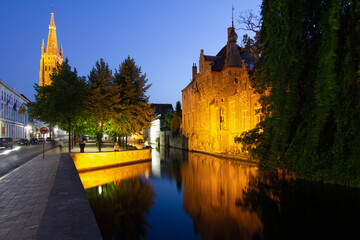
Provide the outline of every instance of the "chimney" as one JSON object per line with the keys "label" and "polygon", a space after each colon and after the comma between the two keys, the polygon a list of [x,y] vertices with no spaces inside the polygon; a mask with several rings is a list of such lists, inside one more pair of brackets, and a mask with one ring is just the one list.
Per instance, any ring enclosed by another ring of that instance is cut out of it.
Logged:
{"label": "chimney", "polygon": [[192,67],[192,78],[194,81],[197,74],[197,67],[195,63],[194,63]]}

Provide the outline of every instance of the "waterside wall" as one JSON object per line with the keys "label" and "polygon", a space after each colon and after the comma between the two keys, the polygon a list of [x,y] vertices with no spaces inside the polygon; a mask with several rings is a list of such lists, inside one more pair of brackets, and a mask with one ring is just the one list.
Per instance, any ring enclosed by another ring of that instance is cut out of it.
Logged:
{"label": "waterside wall", "polygon": [[176,135],[175,135],[170,131],[161,131],[160,134],[160,146],[169,147],[185,150],[189,150],[188,145],[188,139],[180,132]]}
{"label": "waterside wall", "polygon": [[176,135],[175,135],[170,131],[161,131],[160,134],[160,141],[159,146],[167,148],[169,147],[188,151],[197,152],[213,155],[214,156],[223,157],[244,161],[249,161],[253,162],[255,160],[250,160],[247,154],[243,152],[222,152],[218,150],[214,149],[201,149],[193,148],[191,149],[189,145],[189,140],[183,135],[181,131]]}
{"label": "waterside wall", "polygon": [[99,169],[118,166],[121,165],[140,162],[148,161],[152,159],[151,149],[143,149],[139,150],[133,150],[114,152],[107,152],[85,153],[72,153],[70,154],[78,171],[79,172]]}

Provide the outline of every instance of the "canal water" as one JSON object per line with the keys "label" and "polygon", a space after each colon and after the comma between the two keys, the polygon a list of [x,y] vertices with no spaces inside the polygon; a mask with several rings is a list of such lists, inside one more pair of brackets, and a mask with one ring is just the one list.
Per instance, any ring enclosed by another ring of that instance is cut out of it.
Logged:
{"label": "canal water", "polygon": [[274,172],[259,172],[254,165],[198,153],[194,153],[173,149],[153,149],[153,158],[150,162],[85,173],[81,177],[90,203],[104,239],[360,239],[360,190],[318,183],[301,181],[284,173]]}

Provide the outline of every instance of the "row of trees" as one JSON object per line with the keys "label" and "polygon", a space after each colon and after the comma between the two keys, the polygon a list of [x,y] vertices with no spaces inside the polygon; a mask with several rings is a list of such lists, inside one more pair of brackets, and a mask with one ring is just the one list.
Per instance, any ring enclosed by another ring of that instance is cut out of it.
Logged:
{"label": "row of trees", "polygon": [[360,89],[359,85],[360,71],[360,2],[349,0],[302,0],[296,1],[264,0],[262,6],[262,27],[260,32],[259,43],[261,53],[256,75],[256,88],[261,93],[269,91],[261,100],[264,119],[257,128],[242,136],[243,143],[247,143],[254,157],[260,160],[260,168],[283,168],[288,169],[307,179],[319,180],[353,186],[360,186]]}
{"label": "row of trees", "polygon": [[[153,111],[148,103],[149,96],[145,95],[151,84],[147,84],[146,75],[141,73],[141,68],[136,66],[134,59],[128,57],[121,64],[114,74],[113,74],[108,65],[103,59],[98,60],[90,72],[87,81],[85,77],[79,77],[75,68],[72,71],[67,59],[62,64],[58,64],[50,76],[52,84],[41,87],[35,83],[36,96],[35,94],[35,101],[29,104],[29,114],[33,117],[38,119],[51,125],[56,125],[70,133],[79,134],[91,134],[97,136],[99,144],[99,151],[101,151],[101,140],[104,133],[114,136],[126,136],[140,131],[141,129],[149,127],[153,115]],[[69,133],[69,151],[71,151],[71,139]]]}

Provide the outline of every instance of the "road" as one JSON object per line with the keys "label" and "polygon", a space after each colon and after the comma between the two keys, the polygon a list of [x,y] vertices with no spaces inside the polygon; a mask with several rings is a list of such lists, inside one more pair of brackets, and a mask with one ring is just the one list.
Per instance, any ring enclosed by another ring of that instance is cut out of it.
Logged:
{"label": "road", "polygon": [[[43,149],[43,145],[41,144],[26,146],[19,146],[15,144],[14,145],[13,149],[1,149],[0,152],[0,177],[4,176],[4,175],[20,166],[28,161],[41,154],[42,154]],[[48,143],[45,143],[45,157],[46,155],[46,151],[51,149],[54,147],[50,142],[46,142]]]}

